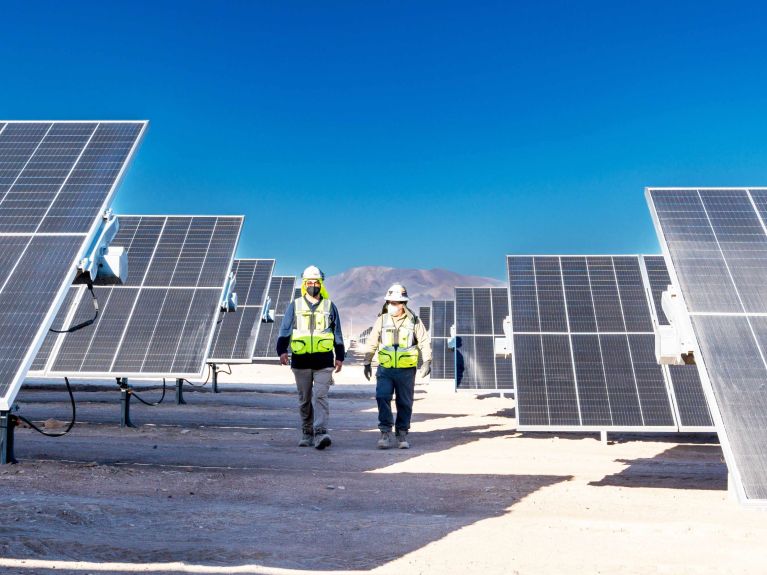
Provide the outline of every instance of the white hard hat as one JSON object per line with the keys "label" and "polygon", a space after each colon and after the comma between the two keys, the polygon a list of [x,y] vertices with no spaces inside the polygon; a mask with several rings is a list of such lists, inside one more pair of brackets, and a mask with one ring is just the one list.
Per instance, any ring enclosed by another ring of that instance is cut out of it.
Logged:
{"label": "white hard hat", "polygon": [[387,290],[386,301],[403,302],[407,302],[409,298],[408,297],[407,290],[402,284],[395,283]]}
{"label": "white hard hat", "polygon": [[310,265],[303,271],[302,276],[302,280],[319,280],[324,281],[325,277],[323,272],[317,267],[313,265]]}

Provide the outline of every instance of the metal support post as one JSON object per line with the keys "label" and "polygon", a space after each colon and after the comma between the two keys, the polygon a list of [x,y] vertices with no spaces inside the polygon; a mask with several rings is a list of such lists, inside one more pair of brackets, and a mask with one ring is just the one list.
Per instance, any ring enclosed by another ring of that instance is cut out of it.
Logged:
{"label": "metal support post", "polygon": [[217,375],[218,377],[217,365],[215,364],[211,364],[212,374],[211,372],[212,382],[212,389],[213,393],[219,393]]}
{"label": "metal support post", "polygon": [[176,390],[175,397],[177,406],[188,403],[184,400],[183,393],[183,384],[184,380],[181,378],[176,378]]}
{"label": "metal support post", "polygon": [[606,430],[602,430],[601,432],[600,430],[600,438],[601,442],[603,445],[607,445],[608,443],[607,431]]}
{"label": "metal support post", "polygon": [[0,411],[0,464],[13,464],[18,463],[14,456],[14,430],[18,420],[16,416],[12,415],[10,411]]}
{"label": "metal support post", "polygon": [[130,401],[132,393],[132,389],[128,385],[128,378],[117,378],[117,383],[120,388],[121,416],[120,423],[120,427],[136,427],[132,422],[130,418]]}

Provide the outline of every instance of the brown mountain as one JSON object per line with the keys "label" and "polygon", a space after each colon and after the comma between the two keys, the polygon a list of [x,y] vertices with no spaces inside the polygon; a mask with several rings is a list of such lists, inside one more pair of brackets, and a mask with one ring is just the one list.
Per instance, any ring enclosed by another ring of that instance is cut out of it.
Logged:
{"label": "brown mountain", "polygon": [[373,266],[352,268],[340,274],[328,277],[326,283],[329,295],[339,308],[345,337],[355,337],[374,322],[382,307],[387,289],[392,283],[401,283],[407,288],[410,299],[408,306],[417,313],[420,306],[429,306],[434,299],[454,299],[454,287],[472,287],[476,286],[503,287],[505,283],[495,278],[465,275],[443,269],[420,270]]}

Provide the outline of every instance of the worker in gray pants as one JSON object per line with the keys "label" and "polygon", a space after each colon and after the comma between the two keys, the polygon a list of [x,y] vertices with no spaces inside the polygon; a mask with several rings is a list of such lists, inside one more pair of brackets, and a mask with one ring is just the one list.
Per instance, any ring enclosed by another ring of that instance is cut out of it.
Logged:
{"label": "worker in gray pants", "polygon": [[[312,446],[319,450],[325,449],[333,443],[328,432],[329,412],[328,392],[333,382],[333,373],[341,370],[345,355],[339,312],[330,299],[324,285],[324,273],[315,266],[308,266],[302,275],[301,297],[294,300],[285,311],[276,345],[276,350],[282,365],[291,365],[299,397],[299,409],[302,425],[302,434],[298,444],[301,448]],[[287,353],[290,349],[292,357]]]}

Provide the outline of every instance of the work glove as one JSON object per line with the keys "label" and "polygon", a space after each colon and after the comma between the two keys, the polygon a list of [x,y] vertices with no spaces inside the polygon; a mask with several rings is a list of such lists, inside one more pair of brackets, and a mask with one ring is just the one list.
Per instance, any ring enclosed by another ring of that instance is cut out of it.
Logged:
{"label": "work glove", "polygon": [[364,375],[368,381],[370,381],[372,374],[372,366],[371,364],[368,364],[364,365],[363,370]]}
{"label": "work glove", "polygon": [[431,370],[431,360],[430,360],[423,363],[420,375],[423,378],[430,374]]}

